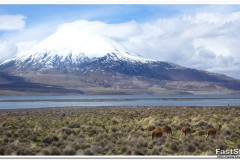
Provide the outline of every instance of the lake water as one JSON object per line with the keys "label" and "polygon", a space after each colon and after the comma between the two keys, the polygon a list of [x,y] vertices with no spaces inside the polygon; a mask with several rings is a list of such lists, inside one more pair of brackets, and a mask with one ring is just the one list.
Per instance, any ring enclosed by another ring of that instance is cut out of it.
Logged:
{"label": "lake water", "polygon": [[85,95],[63,96],[0,96],[0,109],[12,109],[35,108],[58,107],[76,106],[80,106],[78,107],[85,106],[229,106],[240,106],[240,94],[232,94],[210,95],[187,95],[182,94],[178,95]]}

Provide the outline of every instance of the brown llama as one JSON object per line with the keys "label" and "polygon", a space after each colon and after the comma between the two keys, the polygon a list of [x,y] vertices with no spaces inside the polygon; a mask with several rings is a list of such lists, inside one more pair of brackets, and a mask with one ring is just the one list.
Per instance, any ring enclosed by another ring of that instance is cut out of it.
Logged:
{"label": "brown llama", "polygon": [[222,127],[222,125],[218,124],[219,125],[218,129],[214,128],[210,128],[206,130],[206,141],[210,135],[211,135],[215,136],[218,130],[219,131],[220,131]]}
{"label": "brown llama", "polygon": [[152,140],[153,139],[155,138],[153,137],[162,137],[162,130],[159,128],[157,128],[151,131]]}
{"label": "brown llama", "polygon": [[158,128],[160,128],[162,132],[166,132],[168,134],[166,135],[171,135],[172,137],[172,131],[171,127],[167,126],[168,125],[164,125],[160,127]]}
{"label": "brown llama", "polygon": [[181,129],[182,134],[186,135],[185,136],[186,138],[188,134],[189,135],[191,136],[191,133],[195,132],[195,130],[193,130],[188,126],[183,126]]}

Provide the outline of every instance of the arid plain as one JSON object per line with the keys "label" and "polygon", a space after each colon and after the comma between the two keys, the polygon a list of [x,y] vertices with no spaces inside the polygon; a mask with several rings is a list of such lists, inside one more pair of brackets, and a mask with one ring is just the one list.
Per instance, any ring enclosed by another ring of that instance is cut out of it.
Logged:
{"label": "arid plain", "polygon": [[[0,110],[0,155],[215,155],[216,148],[225,149],[240,148],[240,127],[239,123],[240,111],[240,107],[222,107],[218,106],[200,107],[156,107],[143,107],[132,106],[128,107],[73,107],[32,109],[10,110]],[[151,130],[163,125],[171,126],[173,135],[169,137],[165,132],[161,137],[152,139],[151,134]],[[223,128],[217,132],[216,136],[211,136],[205,141],[205,131],[209,128],[217,128],[220,123]],[[181,132],[182,126],[189,126],[195,131],[189,136],[185,137]]]}

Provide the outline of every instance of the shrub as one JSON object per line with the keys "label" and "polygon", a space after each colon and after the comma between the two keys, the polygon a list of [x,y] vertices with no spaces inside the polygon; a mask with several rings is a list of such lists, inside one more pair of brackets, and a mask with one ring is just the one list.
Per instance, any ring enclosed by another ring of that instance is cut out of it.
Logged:
{"label": "shrub", "polygon": [[222,119],[223,122],[227,122],[229,120],[225,118]]}
{"label": "shrub", "polygon": [[232,140],[231,136],[225,136],[225,139],[229,141]]}
{"label": "shrub", "polygon": [[103,152],[103,146],[97,145],[96,145],[92,147],[92,153],[95,155],[97,155]]}
{"label": "shrub", "polygon": [[70,148],[66,148],[63,150],[63,154],[66,155],[75,155],[76,153],[76,151],[74,149]]}
{"label": "shrub", "polygon": [[53,138],[52,136],[53,141],[59,141],[59,138],[58,137],[54,135]]}
{"label": "shrub", "polygon": [[64,118],[66,115],[65,113],[61,113],[60,118]]}
{"label": "shrub", "polygon": [[65,121],[65,125],[69,125],[69,121]]}
{"label": "shrub", "polygon": [[137,150],[137,152],[136,150],[134,154],[137,155],[146,155],[141,151]]}
{"label": "shrub", "polygon": [[46,155],[51,155],[49,150],[47,149],[43,149],[41,152],[41,154]]}
{"label": "shrub", "polygon": [[60,139],[56,136],[52,136],[54,137],[47,137],[42,140],[42,142],[48,145],[50,145],[53,141],[57,141]]}
{"label": "shrub", "polygon": [[126,152],[128,148],[125,146],[124,145],[121,149],[122,154],[123,153]]}
{"label": "shrub", "polygon": [[83,150],[87,148],[90,148],[92,146],[89,144],[83,143],[80,145],[80,149],[84,149]]}
{"label": "shrub", "polygon": [[200,145],[200,141],[194,141],[194,145],[197,147],[201,146]]}
{"label": "shrub", "polygon": [[19,148],[19,150],[17,151],[17,155],[35,155],[36,153],[32,150],[29,148],[24,148],[23,147]]}
{"label": "shrub", "polygon": [[177,152],[178,150],[178,146],[177,148],[178,143],[176,142],[172,142],[172,144],[171,142],[169,146],[173,152]]}
{"label": "shrub", "polygon": [[147,127],[147,130],[150,131],[154,130],[156,127],[152,125],[151,125]]}
{"label": "shrub", "polygon": [[61,148],[66,145],[65,144],[63,141],[62,141],[55,141],[50,145],[57,147],[57,148]]}
{"label": "shrub", "polygon": [[4,146],[0,146],[0,155],[4,155],[4,150],[5,152]]}
{"label": "shrub", "polygon": [[201,130],[200,132],[199,130],[197,134],[200,136],[201,136],[205,135],[205,131]]}
{"label": "shrub", "polygon": [[85,150],[83,154],[86,155],[94,155],[92,151],[90,150],[92,149],[89,149]]}
{"label": "shrub", "polygon": [[117,132],[118,130],[118,128],[117,127],[113,127],[111,128],[112,132]]}
{"label": "shrub", "polygon": [[227,130],[224,132],[226,135],[231,135],[233,133],[231,131]]}
{"label": "shrub", "polygon": [[240,137],[237,133],[233,133],[231,136],[231,139],[239,139]]}
{"label": "shrub", "polygon": [[39,141],[38,137],[35,135],[34,134],[31,138],[32,141],[37,142]]}
{"label": "shrub", "polygon": [[8,131],[4,134],[8,137],[12,137],[12,133],[9,131]]}
{"label": "shrub", "polygon": [[181,126],[175,124],[171,124],[171,127],[175,129],[176,130],[180,130],[181,128]]}
{"label": "shrub", "polygon": [[205,129],[214,128],[213,125],[212,125],[209,124],[205,126]]}
{"label": "shrub", "polygon": [[112,122],[113,125],[115,125],[119,123],[116,119],[113,119]]}
{"label": "shrub", "polygon": [[6,137],[3,138],[3,143],[5,143],[5,144],[10,142],[10,139]]}
{"label": "shrub", "polygon": [[223,142],[222,142],[218,144],[217,147],[218,148],[222,150],[226,150],[227,148],[227,144]]}
{"label": "shrub", "polygon": [[80,149],[81,147],[79,143],[75,142],[74,142],[70,145],[71,147],[72,148],[76,151]]}
{"label": "shrub", "polygon": [[161,145],[165,144],[166,140],[165,138],[159,138],[161,139],[156,139],[156,145]]}
{"label": "shrub", "polygon": [[97,134],[97,130],[93,128],[94,129],[90,129],[89,131],[89,135],[92,136]]}
{"label": "shrub", "polygon": [[191,152],[191,153],[195,152],[196,148],[193,144],[187,144],[186,146],[186,150],[187,152]]}
{"label": "shrub", "polygon": [[64,140],[67,140],[68,137],[65,132],[62,136],[63,141]]}
{"label": "shrub", "polygon": [[238,149],[240,149],[240,142],[237,146]]}
{"label": "shrub", "polygon": [[170,150],[168,149],[170,148],[163,148],[161,152],[161,155],[172,155],[174,153]]}
{"label": "shrub", "polygon": [[50,149],[50,155],[61,155],[61,150],[59,148],[53,147],[51,148]]}
{"label": "shrub", "polygon": [[186,126],[192,126],[187,122],[181,122],[180,125],[181,127]]}
{"label": "shrub", "polygon": [[3,155],[10,155],[14,153],[15,151],[8,145],[7,145],[2,148],[2,149],[4,153]]}
{"label": "shrub", "polygon": [[156,126],[161,126],[166,124],[167,123],[163,120],[160,120],[156,122],[155,123]]}
{"label": "shrub", "polygon": [[70,134],[74,134],[75,133],[73,129],[67,128],[62,128],[62,132],[66,133],[65,134],[69,136]]}
{"label": "shrub", "polygon": [[208,123],[203,121],[201,121],[196,125],[200,127],[204,126],[204,127],[208,126]]}
{"label": "shrub", "polygon": [[152,150],[152,155],[160,155],[161,151],[162,151],[162,147],[154,146],[154,148]]}
{"label": "shrub", "polygon": [[68,127],[71,128],[80,128],[80,125],[78,124],[69,124]]}
{"label": "shrub", "polygon": [[108,140],[106,139],[102,139],[102,140],[96,143],[96,145],[103,147],[108,145]]}
{"label": "shrub", "polygon": [[50,137],[47,137],[43,139],[42,142],[48,145],[50,145],[53,141],[54,140]]}

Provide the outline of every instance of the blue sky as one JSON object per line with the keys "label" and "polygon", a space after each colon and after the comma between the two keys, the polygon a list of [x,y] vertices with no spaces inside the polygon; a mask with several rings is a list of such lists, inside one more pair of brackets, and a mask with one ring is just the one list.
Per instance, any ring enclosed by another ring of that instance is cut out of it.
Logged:
{"label": "blue sky", "polygon": [[[151,4],[143,5],[126,5],[128,4],[122,5],[103,5],[105,4],[97,5],[60,5],[62,4],[56,5],[28,5],[21,4],[17,5],[0,5],[0,14],[11,14],[9,15],[19,14],[23,15],[27,17],[27,25],[33,25],[38,23],[42,21],[47,21],[52,20],[56,18],[64,20],[72,21],[78,19],[97,20],[109,23],[117,23],[132,20],[139,22],[146,22],[154,20],[160,18],[177,16],[179,15],[196,12],[199,10],[206,10],[211,7],[213,8],[221,9],[221,5],[220,6],[216,5],[176,5],[149,5]],[[238,9],[239,7],[235,5],[224,5],[223,7],[225,11],[231,10],[232,11]]]}
{"label": "blue sky", "polygon": [[[99,21],[107,27],[112,25],[116,26],[116,30],[106,34],[131,50],[139,54],[144,57],[169,61],[188,67],[226,74],[240,79],[240,55],[238,51],[238,43],[240,40],[240,35],[239,31],[240,25],[240,5],[179,5],[175,4],[167,5],[152,5],[148,4],[144,5],[104,5],[106,4],[84,5],[28,5],[21,4],[17,5],[0,5],[0,62],[17,54],[29,48],[56,31],[62,24],[77,24],[71,22],[82,20],[87,20],[90,26],[95,21]],[[98,26],[94,27],[99,29]]]}
{"label": "blue sky", "polygon": [[[194,8],[205,7],[201,5],[187,6],[188,10],[182,9],[187,7],[184,5],[180,6],[176,5],[0,5],[0,15],[22,15],[26,17],[26,28],[35,26],[44,23],[54,22],[54,25],[58,25],[62,23],[70,22],[75,20],[82,19],[93,21],[100,21],[108,23],[119,23],[133,20],[140,23],[147,22],[155,20],[159,18],[175,16],[182,13],[190,11]],[[1,34],[5,32],[0,30]]]}

